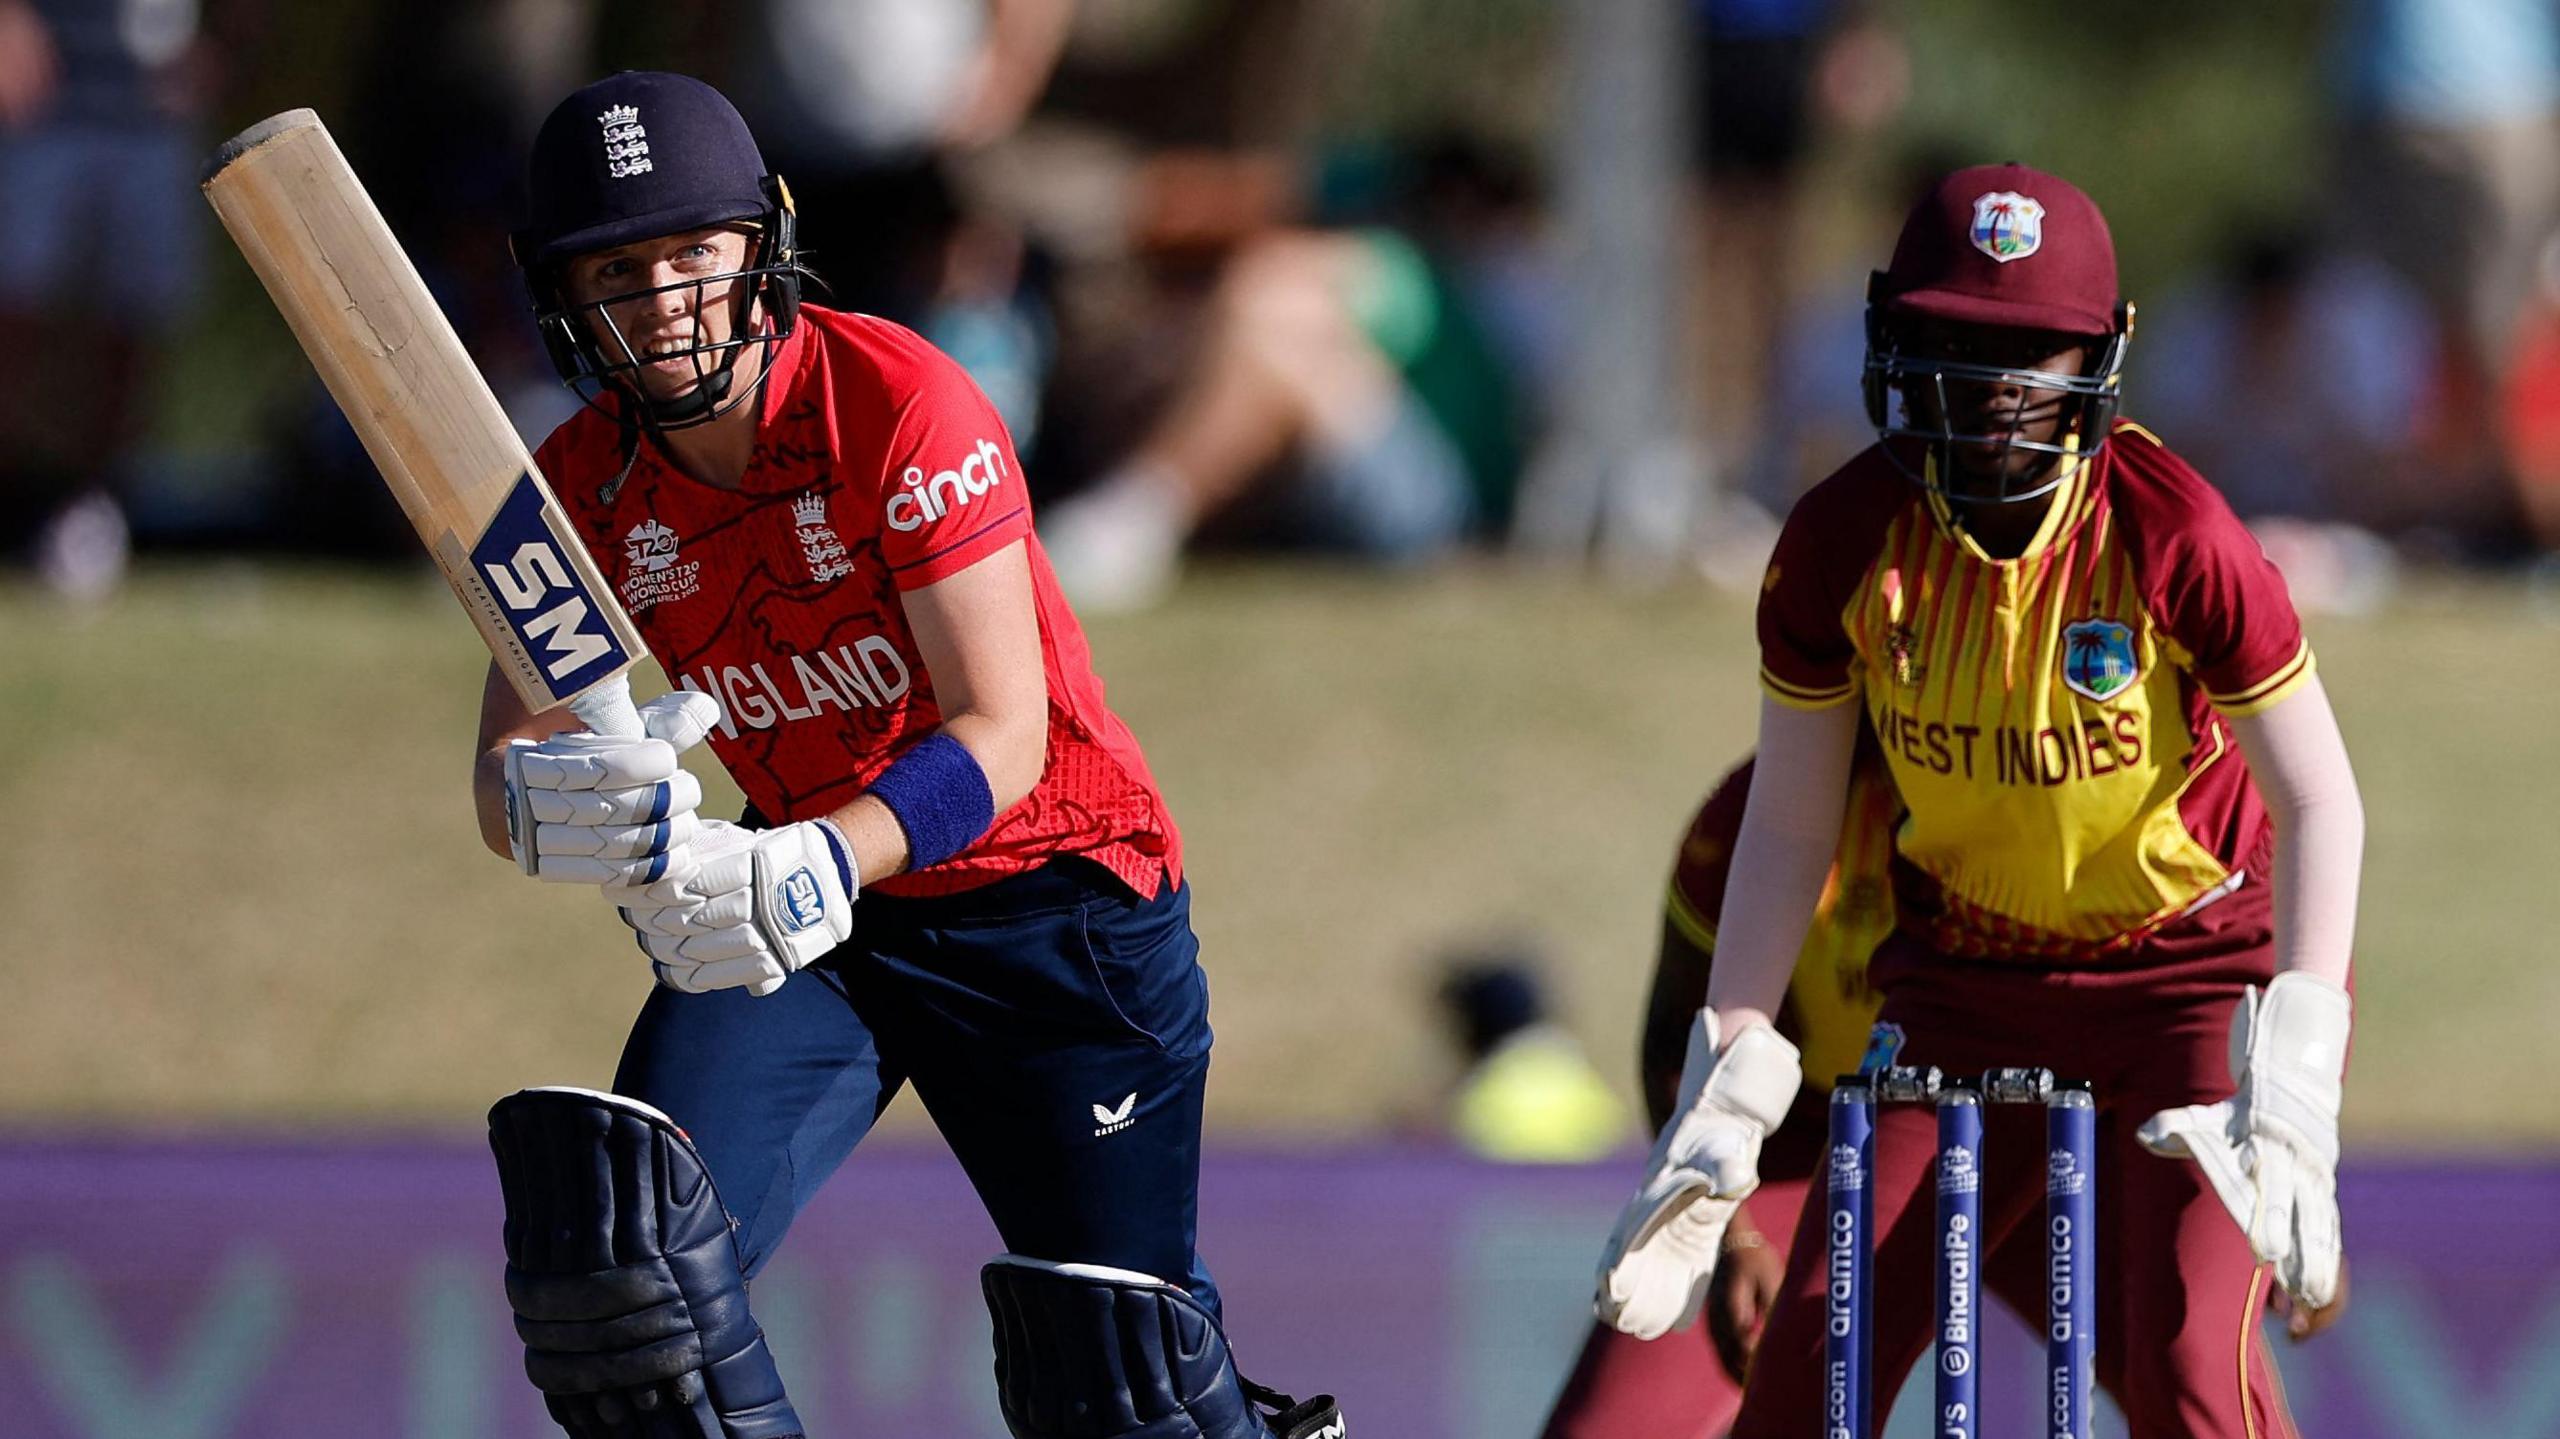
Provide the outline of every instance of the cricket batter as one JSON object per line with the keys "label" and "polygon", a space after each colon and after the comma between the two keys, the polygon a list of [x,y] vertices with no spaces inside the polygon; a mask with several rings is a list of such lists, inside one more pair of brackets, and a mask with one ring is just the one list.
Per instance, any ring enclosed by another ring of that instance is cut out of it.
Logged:
{"label": "cricket batter", "polygon": [[[540,447],[539,463],[678,690],[644,707],[647,739],[562,732],[566,712],[527,714],[494,671],[483,699],[477,793],[485,837],[544,878],[604,887],[659,980],[629,1036],[612,1091],[528,1090],[493,1109],[491,1129],[507,1203],[508,1288],[534,1381],[575,1439],[783,1439],[803,1433],[747,1304],[745,1283],[902,1085],[912,1083],[1012,1252],[985,1267],[1003,1413],[1019,1439],[1342,1439],[1331,1400],[1292,1401],[1241,1381],[1221,1333],[1219,1295],[1194,1246],[1203,1089],[1212,1044],[1179,838],[1133,737],[1105,704],[1083,639],[1033,535],[1023,476],[1004,425],[957,365],[896,324],[802,303],[789,197],[727,99],[683,75],[625,72],[570,95],[543,124],[530,157],[530,222],[515,241],[553,362],[591,404]],[[749,798],[741,823],[702,818],[678,752],[705,737]]]}
{"label": "cricket batter", "polygon": [[[1867,976],[1908,1041],[1902,1061],[1960,1072],[2033,1064],[2092,1081],[2101,1107],[2098,1375],[2137,1432],[2249,1438],[2293,1432],[2257,1327],[2271,1279],[2305,1312],[2335,1301],[2341,1264],[2335,1173],[2362,814],[2344,747],[2281,579],[2215,492],[2151,433],[2116,414],[2131,325],[2103,216],[2076,187],[2020,165],[1959,170],[1920,201],[1871,291],[1865,394],[1880,440],[1807,495],[1790,516],[1765,580],[1759,616],[1764,690],[1755,775],[1738,837],[1705,1008],[1695,1017],[1673,1115],[1604,1254],[1596,1309],[1616,1329],[1651,1338],[1695,1317],[1732,1212],[1756,1182],[1761,1143],[1787,1113],[1802,1080],[1799,1048],[1771,1025],[1837,848],[1859,725],[1872,727],[1905,812],[1894,833],[1895,922]],[[1743,1439],[1798,1433],[1819,1409],[1822,1336],[1817,1205],[1806,1207],[1732,1433]],[[1935,1121],[1923,1107],[1886,1106],[1879,1118],[1875,1284],[1886,1295],[1930,1292],[1927,1204]],[[1988,1242],[1997,1245],[2040,1208],[2042,1150],[2032,1114],[1994,1110],[1982,1186]],[[1878,1416],[1927,1343],[1928,1304],[1877,1305]]]}

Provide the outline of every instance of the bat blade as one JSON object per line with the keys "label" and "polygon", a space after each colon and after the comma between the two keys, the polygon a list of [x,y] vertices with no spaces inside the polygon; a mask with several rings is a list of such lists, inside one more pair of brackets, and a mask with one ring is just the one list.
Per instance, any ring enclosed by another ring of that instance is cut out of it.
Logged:
{"label": "bat blade", "polygon": [[205,195],[279,309],[524,704],[535,713],[566,704],[597,732],[639,734],[625,675],[646,648],[451,326],[316,113],[288,110],[247,129],[215,151],[201,179]]}

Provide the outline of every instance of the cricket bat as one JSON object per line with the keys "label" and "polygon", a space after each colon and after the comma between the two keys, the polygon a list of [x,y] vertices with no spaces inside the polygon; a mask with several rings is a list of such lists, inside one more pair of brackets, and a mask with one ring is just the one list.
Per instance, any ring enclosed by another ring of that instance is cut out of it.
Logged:
{"label": "cricket bat", "polygon": [[259,122],[218,148],[203,172],[202,190],[271,296],[527,709],[537,713],[566,704],[591,731],[624,737],[642,734],[625,673],[647,651],[492,392],[317,114],[298,108]]}

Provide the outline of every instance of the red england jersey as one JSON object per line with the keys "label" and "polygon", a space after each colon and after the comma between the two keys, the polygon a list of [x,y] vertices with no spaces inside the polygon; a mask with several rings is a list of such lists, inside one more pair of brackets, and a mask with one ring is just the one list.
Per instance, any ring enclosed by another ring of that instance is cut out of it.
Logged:
{"label": "red england jersey", "polygon": [[734,491],[688,479],[645,443],[626,481],[608,490],[624,461],[614,420],[590,408],[560,426],[536,458],[654,654],[676,684],[713,696],[723,715],[709,742],[749,800],[772,822],[793,822],[831,813],[859,795],[893,760],[944,722],[903,608],[902,594],[948,577],[1018,541],[1026,544],[1043,649],[1049,709],[1046,763],[1039,785],[965,852],[929,869],[881,880],[872,888],[905,897],[956,893],[1073,853],[1098,861],[1148,898],[1180,878],[1180,841],[1133,736],[1107,707],[1082,634],[1033,532],[1025,482],[1003,421],[958,365],[908,330],[876,318],[803,305],[796,330],[773,351],[752,458]]}
{"label": "red england jersey", "polygon": [[2281,577],[2217,492],[2146,429],[2121,421],[2106,444],[2057,491],[2040,532],[2017,559],[1992,559],[1874,447],[1807,494],[1789,517],[1767,575],[1759,613],[1764,689],[1782,703],[1809,708],[1863,702],[1906,811],[1895,844],[1904,865],[1901,924],[1948,954],[2090,960],[2121,954],[2158,927],[2250,883],[2271,832],[2226,718],[2268,708],[2304,684],[2314,664]]}

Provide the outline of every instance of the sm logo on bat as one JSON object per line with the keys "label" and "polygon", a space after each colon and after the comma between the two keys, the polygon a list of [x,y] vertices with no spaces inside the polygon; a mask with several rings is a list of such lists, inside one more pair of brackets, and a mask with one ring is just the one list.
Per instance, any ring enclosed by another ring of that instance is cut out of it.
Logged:
{"label": "sm logo on bat", "polygon": [[556,695],[572,695],[629,663],[632,658],[613,631],[605,611],[564,549],[564,540],[546,520],[546,495],[531,474],[520,478],[470,552],[470,573],[485,589],[488,605],[516,642],[513,647],[540,672]]}

